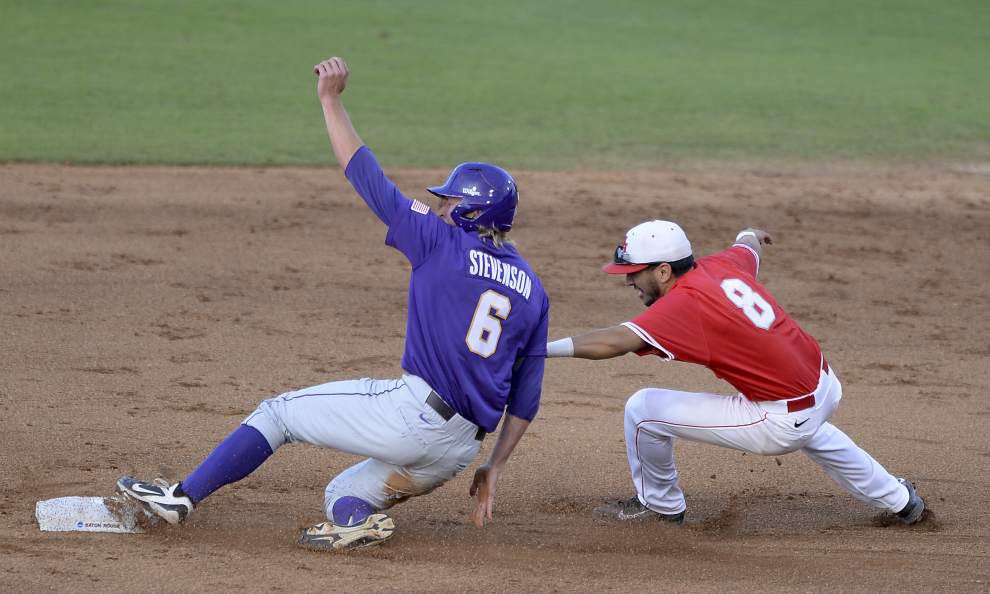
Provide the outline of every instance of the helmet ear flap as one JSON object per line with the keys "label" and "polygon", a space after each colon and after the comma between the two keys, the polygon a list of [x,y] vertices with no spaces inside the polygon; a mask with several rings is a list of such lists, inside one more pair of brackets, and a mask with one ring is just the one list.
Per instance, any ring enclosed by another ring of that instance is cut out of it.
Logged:
{"label": "helmet ear flap", "polygon": [[466,231],[476,231],[479,225],[477,221],[481,218],[484,213],[483,210],[478,208],[462,199],[450,212],[450,216],[456,225]]}

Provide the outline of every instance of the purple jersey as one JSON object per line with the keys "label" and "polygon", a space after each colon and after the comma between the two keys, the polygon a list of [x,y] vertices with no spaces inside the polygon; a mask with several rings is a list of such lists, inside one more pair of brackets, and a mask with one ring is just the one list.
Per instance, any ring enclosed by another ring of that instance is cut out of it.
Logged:
{"label": "purple jersey", "polygon": [[422,202],[407,199],[383,173],[373,153],[364,146],[350,160],[344,174],[373,211],[389,227],[385,242],[401,251],[411,263],[406,340],[402,369],[427,381],[457,413],[491,433],[496,427],[505,408],[513,415],[531,421],[538,410],[544,366],[549,316],[549,300],[538,277],[513,246],[496,247],[489,241],[481,241],[477,235],[445,223]]}

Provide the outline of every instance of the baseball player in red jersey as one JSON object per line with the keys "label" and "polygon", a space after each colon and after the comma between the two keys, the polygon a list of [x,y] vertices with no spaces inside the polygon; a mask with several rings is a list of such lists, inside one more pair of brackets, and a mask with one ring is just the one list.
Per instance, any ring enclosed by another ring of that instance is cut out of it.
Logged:
{"label": "baseball player in red jersey", "polygon": [[549,343],[547,357],[611,358],[631,352],[704,365],[740,392],[730,396],[652,388],[637,391],[627,402],[625,409],[625,440],[636,496],[594,509],[597,516],[614,520],[657,519],[682,525],[686,506],[673,458],[673,439],[678,437],[764,455],[778,455],[801,450],[854,497],[870,505],[893,512],[905,524],[920,521],[925,504],[910,482],[895,477],[829,421],[842,396],[842,387],[816,341],[795,322],[757,280],[763,245],[773,243],[767,232],[751,228],[740,232],[732,246],[721,252],[695,260],[687,236],[676,223],[655,220],[633,227],[603,272],[626,275],[626,284],[636,289],[647,310],[629,322]]}

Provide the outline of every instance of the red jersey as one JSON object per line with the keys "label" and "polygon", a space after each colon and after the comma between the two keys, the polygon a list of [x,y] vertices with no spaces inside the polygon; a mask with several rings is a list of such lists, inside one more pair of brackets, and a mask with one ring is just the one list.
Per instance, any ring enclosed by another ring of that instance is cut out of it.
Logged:
{"label": "red jersey", "polygon": [[749,400],[785,400],[813,393],[818,385],[822,361],[821,347],[777,303],[771,295],[756,279],[760,259],[754,250],[742,244],[736,244],[722,252],[697,260],[697,267],[678,278],[671,290],[632,321],[624,323],[650,346],[636,353],[640,355],[654,354],[669,360],[679,360],[706,366],[718,377],[727,381]]}

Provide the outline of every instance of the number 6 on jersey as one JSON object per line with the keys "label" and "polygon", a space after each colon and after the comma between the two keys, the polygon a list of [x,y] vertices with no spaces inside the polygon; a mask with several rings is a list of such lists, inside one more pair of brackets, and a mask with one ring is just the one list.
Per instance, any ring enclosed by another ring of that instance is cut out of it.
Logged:
{"label": "number 6 on jersey", "polygon": [[506,320],[512,307],[509,298],[493,290],[487,290],[480,297],[466,337],[465,342],[470,351],[484,358],[488,358],[496,351],[502,330],[502,321]]}

